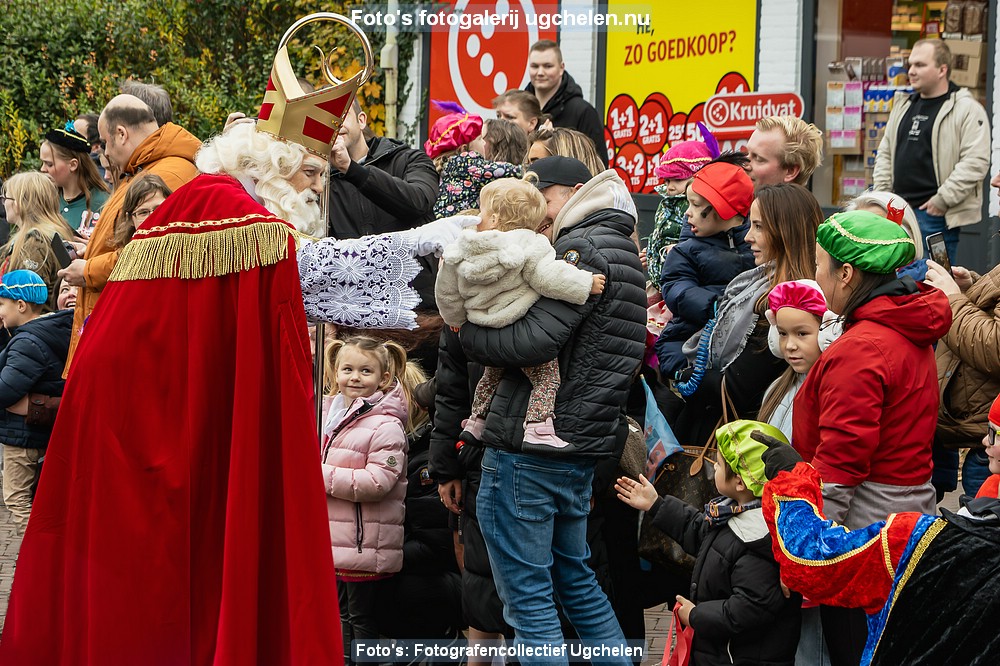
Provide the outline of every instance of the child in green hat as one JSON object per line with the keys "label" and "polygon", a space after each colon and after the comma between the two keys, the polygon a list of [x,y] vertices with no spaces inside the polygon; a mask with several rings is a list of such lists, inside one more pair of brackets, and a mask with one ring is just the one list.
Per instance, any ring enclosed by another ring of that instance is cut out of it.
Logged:
{"label": "child in green hat", "polygon": [[715,468],[715,483],[722,497],[713,500],[701,511],[672,496],[659,497],[653,485],[643,475],[636,481],[627,477],[620,477],[615,486],[619,499],[630,506],[648,512],[654,525],[680,544],[685,551],[696,557],[689,596],[677,596],[679,607],[675,612],[682,623],[694,629],[692,661],[700,666],[716,664],[754,664],[793,665],[800,631],[800,596],[793,594],[787,599],[782,592],[778,567],[772,554],[771,540],[762,512],[760,499],[766,479],[761,457],[767,447],[749,436],[758,430],[787,444],[784,435],[775,427],[759,422],[740,420],[723,426],[716,431],[718,453]]}

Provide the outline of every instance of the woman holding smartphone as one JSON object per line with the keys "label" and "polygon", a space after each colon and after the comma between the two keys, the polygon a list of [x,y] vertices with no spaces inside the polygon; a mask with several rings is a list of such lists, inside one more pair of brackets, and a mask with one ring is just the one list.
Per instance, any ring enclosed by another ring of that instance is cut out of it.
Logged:
{"label": "woman holding smartphone", "polygon": [[969,448],[962,470],[962,485],[965,493],[974,497],[989,474],[987,457],[981,443],[981,433],[986,426],[991,403],[1000,392],[1000,265],[981,276],[957,265],[950,270],[930,260],[925,282],[939,289],[947,296],[953,319],[951,327],[937,344],[936,359],[942,399],[938,416],[937,443],[948,449]]}
{"label": "woman holding smartphone", "polygon": [[7,218],[12,228],[9,241],[0,248],[0,275],[19,269],[29,269],[40,275],[48,288],[49,293],[48,310],[55,310],[57,295],[55,288],[58,281],[57,272],[62,268],[52,247],[53,236],[58,235],[64,240],[73,240],[74,231],[60,214],[58,192],[47,176],[39,172],[25,172],[13,176],[4,183],[2,196]]}

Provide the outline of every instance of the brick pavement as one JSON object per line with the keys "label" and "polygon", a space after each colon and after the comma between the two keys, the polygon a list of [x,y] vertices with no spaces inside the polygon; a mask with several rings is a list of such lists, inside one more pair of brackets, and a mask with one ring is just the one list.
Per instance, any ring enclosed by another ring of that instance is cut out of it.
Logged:
{"label": "brick pavement", "polygon": [[[9,596],[14,573],[14,569],[21,542],[21,537],[18,533],[10,513],[0,500],[0,631],[2,629],[7,609]],[[0,481],[0,487],[2,487],[2,481]]]}

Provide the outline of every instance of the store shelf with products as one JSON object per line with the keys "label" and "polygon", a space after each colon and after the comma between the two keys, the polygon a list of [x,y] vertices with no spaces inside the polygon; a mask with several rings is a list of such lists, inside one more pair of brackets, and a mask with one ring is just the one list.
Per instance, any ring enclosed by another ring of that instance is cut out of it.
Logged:
{"label": "store shelf with products", "polygon": [[840,207],[874,185],[873,174],[875,158],[897,92],[913,92],[906,83],[905,59],[897,54],[884,58],[846,58],[844,70],[862,72],[862,81],[832,81],[827,84],[826,131],[827,140],[826,154],[833,156],[833,171],[832,203]]}
{"label": "store shelf with products", "polygon": [[911,2],[903,0],[898,0],[894,2],[891,26],[892,32],[901,32],[914,33],[922,37],[935,37],[940,35],[946,7],[950,3],[941,1],[927,2]]}
{"label": "store shelf with products", "polygon": [[[987,9],[985,0],[950,0],[946,2],[909,2],[898,0],[893,5],[892,27],[893,37],[885,57],[846,57],[828,67],[832,80],[826,85],[826,154],[832,156],[831,169],[823,175],[831,179],[831,204],[842,205],[865,189],[874,186],[872,175],[877,152],[895,95],[900,92],[913,92],[908,86],[908,61],[910,49],[919,38],[942,36],[952,53],[951,81],[969,89],[980,101],[985,101],[985,82],[989,73],[984,39]],[[917,29],[910,32],[918,21]]]}

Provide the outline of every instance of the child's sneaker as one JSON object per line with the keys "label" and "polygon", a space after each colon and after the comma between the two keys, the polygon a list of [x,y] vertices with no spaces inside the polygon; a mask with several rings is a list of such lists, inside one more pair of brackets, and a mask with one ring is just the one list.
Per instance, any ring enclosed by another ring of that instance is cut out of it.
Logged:
{"label": "child's sneaker", "polygon": [[548,446],[554,448],[564,448],[570,445],[555,434],[553,420],[551,416],[540,422],[525,422],[524,427],[525,428],[523,442]]}

